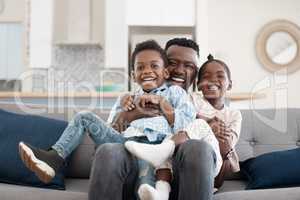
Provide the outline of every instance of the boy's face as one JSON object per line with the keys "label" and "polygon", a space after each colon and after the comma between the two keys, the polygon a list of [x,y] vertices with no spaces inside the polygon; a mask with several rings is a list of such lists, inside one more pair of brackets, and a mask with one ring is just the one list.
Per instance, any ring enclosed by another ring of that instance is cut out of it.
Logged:
{"label": "boy's face", "polygon": [[225,98],[225,95],[226,91],[231,89],[232,83],[229,79],[225,69],[220,63],[214,61],[209,63],[205,66],[202,76],[200,81],[199,79],[197,86],[199,91],[200,90],[201,90],[206,100],[207,99],[220,99]]}
{"label": "boy's face", "polygon": [[167,54],[169,62],[168,69],[170,76],[169,80],[172,85],[177,85],[181,87],[187,91],[195,79],[197,74],[197,63],[198,59],[197,52],[191,48],[179,46],[177,45],[171,45],[167,50]]}
{"label": "boy's face", "polygon": [[133,75],[135,83],[136,82],[141,86],[144,91],[150,91],[157,88],[161,86],[169,76],[169,74],[167,70],[164,65],[163,59],[161,57],[160,53],[154,50],[145,50],[138,53],[135,58],[134,65],[134,70]]}

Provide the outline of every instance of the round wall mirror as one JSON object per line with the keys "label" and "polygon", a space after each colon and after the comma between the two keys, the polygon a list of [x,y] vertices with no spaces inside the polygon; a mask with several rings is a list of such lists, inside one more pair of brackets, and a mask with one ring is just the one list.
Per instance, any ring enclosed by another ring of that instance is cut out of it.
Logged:
{"label": "round wall mirror", "polygon": [[288,21],[284,20],[276,20],[269,23],[264,26],[261,30],[257,38],[256,45],[256,51],[258,59],[261,63],[268,71],[275,72],[286,72],[290,73],[295,71],[300,68],[300,30],[298,26]]}

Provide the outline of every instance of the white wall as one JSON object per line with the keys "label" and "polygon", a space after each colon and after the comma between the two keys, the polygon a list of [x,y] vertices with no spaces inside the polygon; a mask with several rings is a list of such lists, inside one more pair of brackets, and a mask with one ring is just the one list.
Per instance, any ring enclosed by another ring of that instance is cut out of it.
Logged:
{"label": "white wall", "polygon": [[42,0],[44,1],[36,0],[31,0],[31,5],[30,28],[30,67],[35,68],[47,68],[51,65],[52,47],[52,33],[53,27],[52,28],[53,17],[53,0]]}
{"label": "white wall", "polygon": [[25,11],[24,13],[25,7],[25,0],[2,0],[1,5],[4,8],[1,8],[2,13],[0,13],[0,22],[23,22],[25,17]]}
{"label": "white wall", "polygon": [[128,28],[126,22],[126,0],[119,1],[121,0],[105,0],[105,36],[104,51],[105,67],[110,68],[126,68],[128,63]]}
{"label": "white wall", "polygon": [[[300,107],[300,95],[297,94],[300,77],[300,70],[286,77],[275,75],[266,71],[258,61],[255,52],[255,42],[257,34],[263,25],[272,20],[279,19],[287,19],[300,26],[300,0],[245,0],[241,1],[233,0],[208,0],[208,28],[207,41],[208,51],[214,54],[217,58],[224,59],[231,69],[233,82],[233,92],[251,92],[260,88],[266,88],[268,83],[271,84],[269,88],[273,88],[271,93],[268,93],[268,97],[253,103],[246,101],[235,103],[238,107],[248,108],[251,107]],[[206,40],[202,36],[198,33],[197,38],[201,37],[201,40]],[[201,42],[200,44],[200,52],[201,50]]]}
{"label": "white wall", "polygon": [[142,25],[155,26],[194,26],[195,22],[195,0],[163,0],[126,0],[127,4],[127,25]]}
{"label": "white wall", "polygon": [[154,0],[150,1],[146,0],[105,0],[105,43],[104,47],[105,59],[105,66],[108,68],[123,68],[128,66],[128,32],[129,26],[165,26],[170,27],[172,26],[191,27],[195,25],[195,0],[187,0],[183,2],[182,0]]}

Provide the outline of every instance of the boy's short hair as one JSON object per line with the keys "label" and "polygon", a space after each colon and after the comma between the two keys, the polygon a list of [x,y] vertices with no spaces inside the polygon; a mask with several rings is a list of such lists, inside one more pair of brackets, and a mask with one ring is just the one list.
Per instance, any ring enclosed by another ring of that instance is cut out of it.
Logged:
{"label": "boy's short hair", "polygon": [[131,70],[134,70],[134,64],[136,57],[137,54],[142,51],[147,50],[152,50],[157,51],[160,55],[164,63],[164,66],[167,67],[168,65],[168,61],[166,53],[164,49],[154,40],[147,40],[143,42],[137,44],[132,54],[131,59]]}
{"label": "boy's short hair", "polygon": [[229,68],[226,64],[226,63],[220,60],[216,59],[210,54],[209,54],[207,58],[207,61],[202,64],[199,70],[198,75],[198,83],[202,77],[204,69],[205,69],[205,66],[212,62],[216,62],[223,66],[226,72],[228,79],[231,80],[231,73]]}
{"label": "boy's short hair", "polygon": [[198,44],[194,41],[190,39],[186,38],[174,38],[170,40],[166,43],[165,50],[166,52],[170,46],[175,45],[185,47],[191,48],[196,51],[198,58],[199,56],[199,48]]}

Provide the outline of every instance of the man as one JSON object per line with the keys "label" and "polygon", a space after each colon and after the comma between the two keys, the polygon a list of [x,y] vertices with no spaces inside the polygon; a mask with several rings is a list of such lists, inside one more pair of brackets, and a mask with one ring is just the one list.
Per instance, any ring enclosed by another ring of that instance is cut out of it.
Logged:
{"label": "man", "polygon": [[[137,159],[126,151],[124,145],[114,144],[105,144],[100,146],[97,150],[92,168],[89,195],[89,200],[117,200],[126,199],[131,200],[134,196],[135,187],[135,182],[139,174],[137,163]],[[180,145],[173,159],[173,170],[174,178],[172,182],[172,191],[170,195],[170,199],[179,200],[193,200],[212,199],[213,177],[211,171],[214,160],[212,151],[209,145],[202,141],[190,140]],[[176,38],[169,41],[166,45],[166,50],[169,62],[168,70],[170,74],[169,82],[179,86],[187,91],[195,80],[197,73],[197,68],[199,53],[199,49],[197,44],[191,40],[183,38]],[[126,124],[136,119],[143,117],[151,117],[158,114],[158,110],[154,108],[146,110],[136,107],[133,111],[127,112],[122,112],[114,119],[113,127],[120,131],[126,128]]]}

